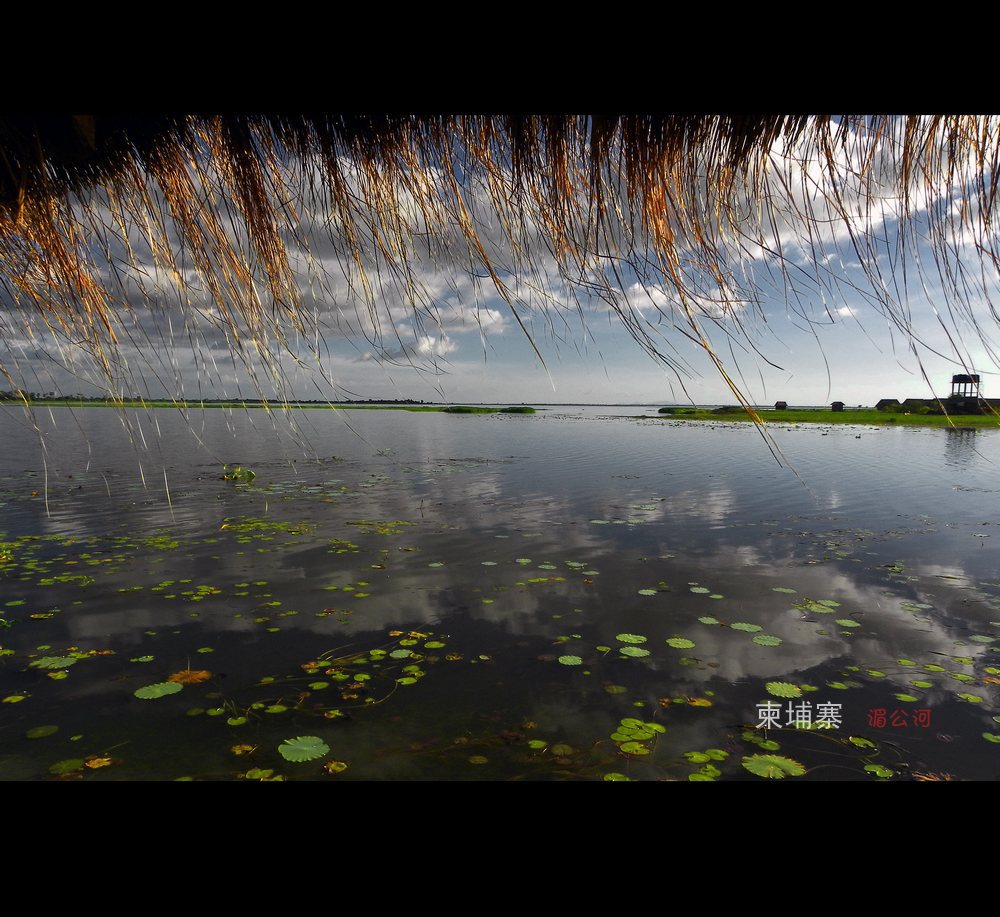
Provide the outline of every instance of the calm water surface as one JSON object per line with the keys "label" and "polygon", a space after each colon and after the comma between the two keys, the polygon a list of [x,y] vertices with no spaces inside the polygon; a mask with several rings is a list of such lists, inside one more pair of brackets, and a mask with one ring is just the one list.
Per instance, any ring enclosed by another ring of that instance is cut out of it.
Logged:
{"label": "calm water surface", "polygon": [[[773,428],[773,441],[793,470],[779,465],[753,426],[632,419],[646,409],[571,406],[525,416],[305,410],[272,419],[261,411],[44,409],[3,412],[0,464],[1,539],[0,778],[11,780],[321,779],[471,780],[726,779],[764,781],[743,766],[769,754],[802,765],[794,780],[997,779],[1000,775],[1000,515],[1000,440],[997,433],[806,425]],[[223,480],[227,462],[256,471],[252,484]],[[285,740],[301,738],[298,756]]]}

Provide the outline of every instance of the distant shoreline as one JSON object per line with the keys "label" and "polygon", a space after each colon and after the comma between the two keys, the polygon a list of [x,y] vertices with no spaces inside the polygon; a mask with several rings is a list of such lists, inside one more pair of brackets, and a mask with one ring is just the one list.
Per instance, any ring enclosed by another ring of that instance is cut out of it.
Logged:
{"label": "distant shoreline", "polygon": [[[466,414],[532,414],[536,408],[557,407],[646,407],[653,409],[655,405],[628,404],[536,403],[532,406],[514,404],[509,407],[475,404],[440,404],[405,401],[377,403],[369,402],[294,402],[247,400],[172,400],[167,399],[81,400],[69,398],[42,398],[28,401],[5,399],[0,403],[13,406],[91,408],[169,409],[324,410],[399,410],[413,412]],[[768,425],[805,424],[975,428],[1000,428],[1000,417],[990,414],[933,415],[884,412],[872,408],[832,411],[828,408],[776,410],[769,408],[756,408],[758,415]],[[617,415],[627,419],[653,421],[664,423],[690,422],[753,423],[753,418],[739,408],[718,409],[700,409],[678,406],[670,409],[677,412],[636,415]]]}

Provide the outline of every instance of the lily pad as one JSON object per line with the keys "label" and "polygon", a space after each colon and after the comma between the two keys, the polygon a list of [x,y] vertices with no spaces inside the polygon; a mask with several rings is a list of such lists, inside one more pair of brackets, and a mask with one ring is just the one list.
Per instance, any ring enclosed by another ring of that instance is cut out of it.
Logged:
{"label": "lily pad", "polygon": [[652,596],[657,594],[657,591],[653,589],[638,589],[638,594],[646,596]]}
{"label": "lily pad", "polygon": [[63,775],[76,772],[83,769],[85,763],[84,759],[67,759],[57,762],[49,767],[49,772],[55,775]]}
{"label": "lily pad", "polygon": [[180,692],[184,686],[175,682],[164,682],[145,686],[134,691],[134,696],[140,699],[155,699]]}
{"label": "lily pad", "polygon": [[755,644],[763,646],[778,646],[783,642],[782,638],[776,636],[764,634],[757,634],[751,639]]}
{"label": "lily pad", "polygon": [[910,694],[906,693],[895,693],[894,696],[896,699],[902,702],[917,702],[919,698]]}
{"label": "lily pad", "polygon": [[650,651],[643,648],[632,646],[621,647],[620,651],[623,655],[635,658],[642,658],[650,655]]}
{"label": "lily pad", "polygon": [[860,623],[852,619],[836,619],[835,623],[843,627],[850,628],[861,627]]}
{"label": "lily pad", "polygon": [[298,763],[311,761],[326,755],[330,750],[329,746],[320,738],[315,736],[301,736],[285,740],[278,747],[278,751],[285,760]]}
{"label": "lily pad", "polygon": [[969,693],[961,693],[956,695],[961,699],[966,701],[970,703],[979,704],[983,702],[983,698],[977,695]]}
{"label": "lily pad", "polygon": [[695,642],[687,638],[679,637],[672,637],[665,641],[668,646],[678,649],[688,649],[696,646]]}
{"label": "lily pad", "polygon": [[860,748],[877,748],[876,744],[872,741],[866,738],[857,736],[850,736],[849,739],[850,743]]}
{"label": "lily pad", "polygon": [[698,618],[698,622],[708,625],[715,625],[720,623],[718,619],[714,617],[710,616],[703,616]]}
{"label": "lily pad", "polygon": [[56,725],[46,725],[32,728],[26,731],[25,736],[30,739],[34,739],[43,738],[52,735],[58,731],[59,727]]}
{"label": "lily pad", "polygon": [[763,630],[762,626],[750,623],[742,622],[737,622],[730,625],[730,629],[734,630],[751,633],[757,632]]}
{"label": "lily pad", "polygon": [[625,633],[616,635],[615,639],[620,642],[632,644],[641,644],[647,642],[647,637],[640,635]]}
{"label": "lily pad", "polygon": [[795,594],[797,590],[786,587],[772,587],[772,591],[785,594]]}
{"label": "lily pad", "polygon": [[797,698],[801,696],[802,692],[800,688],[793,684],[785,682],[769,682],[764,686],[768,692],[774,696],[785,698]]}
{"label": "lily pad", "polygon": [[771,779],[782,779],[788,776],[800,776],[805,773],[805,766],[793,759],[777,755],[764,755],[757,754],[750,756],[744,756],[742,763],[743,767],[755,775]]}
{"label": "lily pad", "polygon": [[558,662],[563,665],[571,666],[580,665],[582,664],[582,658],[574,655],[566,655],[558,657]]}
{"label": "lily pad", "polygon": [[621,751],[627,754],[641,756],[651,754],[650,748],[638,741],[629,741],[621,744],[619,747]]}
{"label": "lily pad", "polygon": [[76,657],[64,657],[46,656],[33,661],[28,664],[32,667],[47,669],[60,669],[68,667],[75,664],[78,660]]}
{"label": "lily pad", "polygon": [[699,586],[695,586],[690,588],[690,592],[698,594],[707,594],[711,592],[711,590],[705,587]]}
{"label": "lily pad", "polygon": [[985,732],[981,734],[983,738],[990,742],[1000,744],[1000,734],[996,734]]}

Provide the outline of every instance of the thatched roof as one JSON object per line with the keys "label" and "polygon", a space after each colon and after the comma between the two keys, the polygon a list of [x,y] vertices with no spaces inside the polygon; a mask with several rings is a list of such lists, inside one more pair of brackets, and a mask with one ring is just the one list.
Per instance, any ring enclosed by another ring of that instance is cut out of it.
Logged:
{"label": "thatched roof", "polygon": [[[966,321],[985,337],[994,317],[975,293],[981,279],[961,267],[970,250],[991,272],[998,263],[993,211],[1000,140],[996,119],[973,116],[897,117],[750,115],[201,114],[57,115],[0,117],[0,282],[20,315],[35,315],[64,339],[91,351],[111,378],[129,299],[122,273],[160,271],[172,278],[178,310],[209,303],[237,353],[249,364],[267,363],[292,329],[309,329],[299,262],[319,243],[333,247],[359,298],[375,309],[379,293],[372,272],[404,288],[415,306],[422,295],[411,266],[417,257],[438,258],[488,278],[522,323],[511,279],[544,257],[553,260],[566,283],[606,300],[633,337],[649,352],[671,363],[670,350],[620,295],[624,273],[667,290],[669,328],[709,349],[706,322],[738,335],[754,323],[755,281],[741,270],[753,258],[775,272],[796,308],[800,275],[831,293],[840,281],[822,267],[829,246],[847,245],[858,258],[868,282],[865,293],[905,335],[911,333],[907,303],[878,260],[887,252],[904,268],[921,235],[934,252],[947,301],[941,310],[947,330]],[[785,256],[791,243],[816,255],[808,267]],[[323,220],[305,218],[322,208]]]}

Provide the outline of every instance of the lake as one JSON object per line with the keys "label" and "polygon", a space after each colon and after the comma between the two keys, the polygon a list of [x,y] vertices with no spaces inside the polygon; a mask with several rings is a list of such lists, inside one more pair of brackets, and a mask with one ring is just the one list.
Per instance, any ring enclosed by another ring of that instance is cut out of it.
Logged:
{"label": "lake", "polygon": [[999,432],[808,425],[770,428],[782,466],[752,425],[663,422],[651,408],[549,407],[534,415],[453,415],[396,411],[294,411],[272,417],[260,410],[128,410],[7,407],[0,414],[4,447],[0,460],[0,613],[0,778],[7,780],[745,780],[994,780],[1000,777],[1000,437]]}

